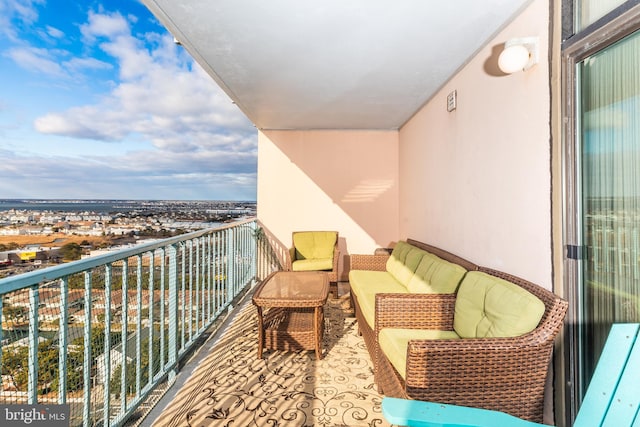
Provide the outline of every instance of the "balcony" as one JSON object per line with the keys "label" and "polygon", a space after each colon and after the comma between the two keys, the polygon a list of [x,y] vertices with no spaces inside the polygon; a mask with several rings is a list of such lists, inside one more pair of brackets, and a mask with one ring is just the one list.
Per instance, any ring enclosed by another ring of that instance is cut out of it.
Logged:
{"label": "balcony", "polygon": [[174,382],[184,363],[216,325],[220,324],[253,285],[271,271],[278,268],[277,260],[264,244],[256,219],[219,228],[200,231],[161,241],[0,280],[0,308],[2,312],[2,326],[0,340],[2,375],[1,404],[17,404],[68,405],[70,426],[123,425],[130,419],[138,420]]}
{"label": "balcony", "polygon": [[[560,16],[560,4],[537,1],[504,1],[494,7],[472,3],[450,8],[450,21],[434,11],[434,4],[380,2],[367,16],[343,2],[330,2],[311,11],[295,2],[268,4],[182,2],[147,0],[143,1],[199,64],[222,86],[258,129],[258,217],[280,243],[288,243],[292,231],[315,229],[340,230],[341,280],[346,280],[350,254],[369,253],[407,236],[437,245],[483,265],[505,270],[551,289],[562,289],[562,151],[555,99],[561,99],[556,77],[559,55],[552,42],[558,31],[554,16]],[[245,275],[227,270],[246,265],[233,255],[239,244],[217,230],[210,236],[187,237],[95,265],[87,263],[77,270],[55,270],[53,276],[29,276],[31,281],[0,282],[2,294],[21,294],[23,311],[12,306],[13,317],[2,329],[22,327],[23,335],[8,339],[2,350],[24,337],[32,344],[45,337],[45,330],[27,328],[45,321],[62,331],[53,350],[68,349],[68,363],[42,371],[45,350],[27,353],[21,378],[15,379],[14,401],[85,402],[71,409],[75,422],[120,425],[144,398],[153,394],[156,381],[176,382],[176,372],[191,350],[185,346],[202,338],[214,316],[242,303],[240,294],[278,265],[259,251],[249,263],[257,267]],[[525,73],[496,74],[492,66],[506,39],[538,34],[541,47],[540,63]],[[82,308],[93,304],[97,315],[75,333],[71,326],[84,320],[81,310],[48,314],[37,285],[51,283],[54,306],[74,306],[76,289],[90,289],[93,282],[105,284],[104,294],[81,293]],[[306,401],[286,415],[299,421],[304,414],[328,414],[317,423],[337,423],[333,407]],[[60,372],[72,371],[91,359],[95,347],[103,349],[103,362],[87,366],[78,380],[60,379]],[[366,425],[369,415],[348,404],[365,396],[357,391],[339,407]],[[268,414],[274,409],[238,398],[226,407],[229,413],[248,403],[255,413]],[[200,239],[226,252],[210,273],[201,258],[218,253]],[[322,376],[293,391],[288,402],[294,401],[329,377]],[[93,345],[82,349],[80,363],[70,360],[78,337]],[[93,325],[119,323],[110,330],[100,330],[93,344]],[[478,18],[487,11],[501,15],[492,25]],[[574,390],[558,386],[559,400],[572,397]],[[140,347],[123,369],[118,370],[129,350]],[[449,94],[457,94],[457,108],[447,110]],[[255,358],[233,358],[254,370]],[[101,316],[100,298],[113,302],[108,310]],[[557,369],[556,384],[566,384],[562,370]],[[478,25],[479,33],[472,34],[466,17]],[[203,283],[211,283],[212,293],[201,294]],[[189,400],[189,395],[177,394],[176,405]],[[211,411],[211,419],[222,419],[228,414]],[[345,354],[340,360],[356,362],[359,358]],[[149,419],[164,421],[167,414],[157,414]],[[329,394],[313,402],[330,402]],[[342,329],[349,336],[347,316]],[[547,409],[552,417],[553,403],[548,401]],[[365,393],[376,392],[370,383]],[[247,236],[247,249],[255,243]],[[432,57],[433,50],[447,55]],[[154,308],[145,313],[144,303]],[[90,384],[89,391],[77,384]]]}

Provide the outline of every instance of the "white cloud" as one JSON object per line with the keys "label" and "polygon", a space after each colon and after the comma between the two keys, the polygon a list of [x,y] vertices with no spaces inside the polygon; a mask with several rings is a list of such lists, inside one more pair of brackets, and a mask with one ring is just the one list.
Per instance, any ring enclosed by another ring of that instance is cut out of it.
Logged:
{"label": "white cloud", "polygon": [[56,39],[60,39],[64,37],[65,36],[64,32],[54,27],[46,25],[46,29],[47,33],[50,37],[52,37]]}
{"label": "white cloud", "polygon": [[85,77],[79,73],[84,70],[88,70],[109,69],[113,68],[111,64],[94,58],[80,58],[76,57],[66,60],[62,58],[70,56],[68,52],[54,49],[47,49],[30,46],[22,46],[8,49],[3,55],[10,58],[18,65],[22,68],[32,73],[40,73],[53,78],[77,82],[85,80]]}
{"label": "white cloud", "polygon": [[[68,87],[83,85],[94,77],[92,72],[113,69],[117,74],[100,86],[111,88],[101,95],[90,92],[83,94],[86,103],[61,111],[51,111],[35,119],[34,126],[38,133],[60,137],[51,140],[52,152],[69,137],[84,143],[100,145],[100,153],[108,152],[105,147],[118,143],[117,154],[67,157],[41,152],[34,154],[25,148],[20,156],[0,148],[0,157],[7,161],[0,169],[0,193],[8,197],[128,198],[225,199],[255,199],[257,152],[257,132],[249,121],[205,72],[179,47],[175,45],[170,35],[147,32],[139,40],[132,35],[134,19],[115,13],[90,12],[85,24],[79,26],[85,45],[82,54],[72,55],[71,51],[19,46],[10,50],[11,58],[25,68],[57,78]],[[95,53],[89,58],[87,52]]]}
{"label": "white cloud", "polygon": [[0,156],[5,162],[0,169],[0,193],[5,197],[58,198],[131,198],[148,199],[152,198],[167,199],[214,199],[255,200],[256,176],[255,172],[232,171],[220,170],[216,167],[203,167],[200,161],[190,168],[189,162],[195,160],[195,156],[185,155],[176,161],[162,155],[156,158],[142,151],[131,157],[106,157],[86,158],[19,156],[8,150],[0,150]]}
{"label": "white cloud", "polygon": [[11,23],[11,19],[14,18],[26,25],[29,25],[35,22],[38,18],[38,13],[36,7],[38,5],[44,4],[46,0],[0,0],[0,33],[2,33],[10,39],[16,40],[17,36],[14,28]]}
{"label": "white cloud", "polygon": [[8,50],[5,55],[10,58],[23,68],[28,70],[35,71],[54,77],[63,78],[67,78],[68,74],[52,56],[51,52],[46,49],[31,47],[16,47]]}
{"label": "white cloud", "polygon": [[98,37],[105,37],[110,38],[125,34],[130,34],[130,29],[129,24],[125,18],[119,13],[98,13],[90,11],[88,15],[88,22],[80,26],[81,33],[89,42],[93,42]]}
{"label": "white cloud", "polygon": [[[50,113],[37,119],[35,123],[36,129],[43,133],[116,142],[135,135],[144,140],[152,141],[158,149],[176,152],[199,151],[213,147],[233,147],[233,151],[244,150],[256,150],[255,137],[248,143],[242,138],[257,133],[252,125],[207,74],[173,43],[170,35],[155,38],[156,43],[146,46],[132,36],[124,18],[118,14],[102,15],[91,13],[83,31],[88,40],[94,40],[93,35],[107,35],[113,37],[98,41],[100,48],[115,58],[120,71],[120,80],[111,92],[98,103],[73,108],[63,112]],[[234,148],[239,141],[244,142]]]}
{"label": "white cloud", "polygon": [[113,67],[111,64],[94,58],[78,58],[74,57],[69,60],[64,62],[65,67],[71,70],[77,70],[90,69],[94,70],[103,69],[112,69]]}

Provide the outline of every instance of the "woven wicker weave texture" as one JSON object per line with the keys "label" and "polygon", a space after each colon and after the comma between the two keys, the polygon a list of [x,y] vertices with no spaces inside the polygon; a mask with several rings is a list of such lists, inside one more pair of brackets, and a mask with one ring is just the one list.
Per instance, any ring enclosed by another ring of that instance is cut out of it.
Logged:
{"label": "woven wicker weave texture", "polygon": [[[258,357],[262,357],[262,348],[287,351],[315,350],[317,358],[322,359],[322,351],[321,346],[324,327],[324,318],[323,305],[327,302],[329,288],[327,275],[319,272],[275,272],[266,278],[256,290],[252,300],[258,311],[259,334],[258,341]],[[303,292],[294,291],[290,292],[285,288],[300,285],[307,290]],[[292,277],[296,278],[301,283],[289,283]]]}
{"label": "woven wicker weave texture", "polygon": [[[377,294],[376,299],[375,329],[370,328],[364,319],[356,297],[354,301],[359,327],[373,361],[376,380],[380,391],[388,396],[431,401],[498,410],[526,419],[538,422],[542,421],[545,383],[555,338],[562,327],[568,304],[548,290],[510,274],[479,266],[447,252],[412,240],[407,241],[412,244],[431,252],[449,261],[459,263],[469,270],[478,270],[514,283],[540,298],[545,305],[545,312],[538,326],[534,331],[516,338],[500,338],[453,340],[411,341],[407,354],[406,383],[377,346],[377,333],[383,328],[406,328],[452,330],[456,294],[433,295],[421,294]],[[352,256],[352,268],[385,270],[377,256]]]}

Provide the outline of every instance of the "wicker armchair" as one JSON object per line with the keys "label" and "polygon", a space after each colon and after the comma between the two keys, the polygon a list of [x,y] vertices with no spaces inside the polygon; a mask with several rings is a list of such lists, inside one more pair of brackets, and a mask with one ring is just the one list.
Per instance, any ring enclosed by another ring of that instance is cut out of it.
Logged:
{"label": "wicker armchair", "polygon": [[292,246],[289,250],[286,270],[291,271],[326,271],[328,275],[330,290],[334,297],[338,297],[337,292],[339,250],[338,246],[339,234],[337,231],[296,231],[292,233]]}
{"label": "wicker armchair", "polygon": [[377,365],[376,380],[382,393],[391,397],[420,400],[497,410],[525,419],[537,422],[542,422],[545,383],[555,338],[561,329],[567,309],[567,302],[549,291],[525,280],[495,270],[479,267],[479,271],[513,282],[540,298],[545,306],[545,311],[536,329],[522,336],[511,338],[487,338],[444,340],[410,340],[407,351],[406,382],[398,373],[377,345],[379,330],[386,328],[453,330],[455,298],[448,295],[408,294],[376,294],[375,328]]}

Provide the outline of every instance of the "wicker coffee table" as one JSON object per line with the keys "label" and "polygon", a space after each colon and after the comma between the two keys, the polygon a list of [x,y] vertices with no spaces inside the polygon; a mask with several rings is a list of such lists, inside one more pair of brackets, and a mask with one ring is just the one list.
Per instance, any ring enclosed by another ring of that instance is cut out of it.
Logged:
{"label": "wicker coffee table", "polygon": [[252,300],[258,311],[258,358],[262,358],[263,348],[288,351],[315,350],[318,359],[322,359],[322,351],[321,347],[324,324],[323,306],[327,301],[329,290],[328,274],[320,272],[301,272],[279,271],[270,274],[259,286],[254,293]]}

